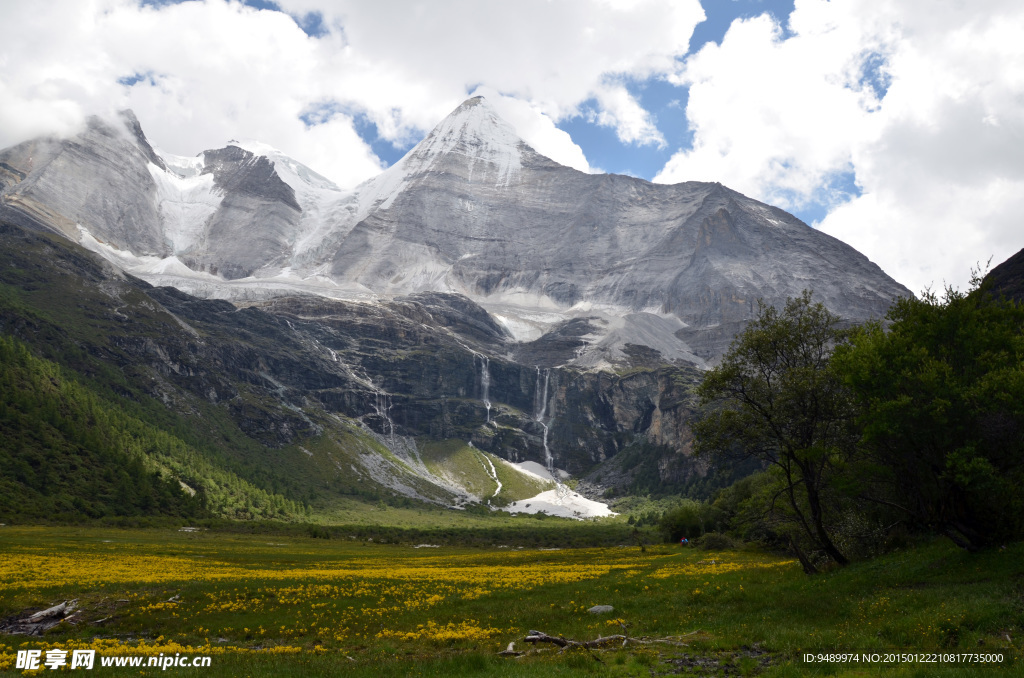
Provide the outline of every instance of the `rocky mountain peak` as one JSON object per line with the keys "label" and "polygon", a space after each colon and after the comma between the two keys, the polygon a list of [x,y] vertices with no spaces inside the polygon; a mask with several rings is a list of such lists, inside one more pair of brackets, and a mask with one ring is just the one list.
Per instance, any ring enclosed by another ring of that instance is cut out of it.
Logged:
{"label": "rocky mountain peak", "polygon": [[163,160],[154,150],[145,135],[138,119],[133,110],[129,109],[124,109],[118,114],[125,127],[130,133],[137,143],[138,147],[149,161],[164,170],[168,169]]}
{"label": "rocky mountain peak", "polygon": [[398,195],[432,176],[443,175],[482,187],[505,189],[519,182],[526,157],[533,165],[539,161],[558,165],[533,151],[518,135],[514,127],[501,118],[483,96],[477,96],[466,100],[434,127],[429,134],[400,160],[379,175],[370,179],[355,190],[356,211],[351,223],[358,223],[376,209],[390,209]]}
{"label": "rocky mountain peak", "polygon": [[408,173],[428,171],[454,156],[457,164],[467,164],[471,172],[478,163],[487,166],[488,176],[493,172],[496,185],[505,186],[516,181],[522,168],[523,152],[531,149],[521,140],[513,126],[502,119],[484,97],[477,96],[465,101],[435,127],[401,162]]}
{"label": "rocky mountain peak", "polygon": [[282,180],[275,170],[275,163],[263,155],[257,155],[236,145],[230,145],[221,149],[204,151],[205,164],[201,174],[213,174],[215,186],[223,193],[237,192],[250,195],[255,198],[281,202],[297,211],[302,211],[296,199],[294,189]]}
{"label": "rocky mountain peak", "polygon": [[623,347],[633,344],[654,348],[667,360],[715,360],[754,313],[758,298],[777,305],[809,288],[832,310],[851,322],[883,315],[893,299],[910,293],[856,251],[782,211],[715,184],[691,182],[665,186],[626,176],[585,174],[562,166],[533,151],[481,96],[464,101],[399,162],[349,193],[266,144],[237,142],[194,158],[171,158],[162,170],[133,116],[117,129],[95,127],[71,140],[37,140],[0,152],[0,212],[15,222],[55,230],[101,253],[132,274],[202,296],[253,300],[298,293],[362,300],[424,292],[464,294],[487,310],[516,340],[531,341],[551,333],[566,350],[531,363],[557,365],[570,360],[589,367],[623,359]]}
{"label": "rocky mountain peak", "polygon": [[333,182],[304,164],[294,159],[275,147],[257,140],[247,139],[243,140],[230,140],[227,145],[236,147],[247,151],[257,157],[263,157],[271,163],[280,179],[289,185],[298,193],[313,191],[327,191],[339,193],[341,189]]}

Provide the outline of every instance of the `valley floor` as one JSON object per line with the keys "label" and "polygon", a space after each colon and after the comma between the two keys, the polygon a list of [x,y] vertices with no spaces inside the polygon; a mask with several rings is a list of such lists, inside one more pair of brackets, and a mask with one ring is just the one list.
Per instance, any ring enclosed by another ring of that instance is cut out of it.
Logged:
{"label": "valley floor", "polygon": [[[710,552],[665,546],[568,549],[523,549],[495,544],[479,548],[367,543],[354,537],[328,540],[268,534],[241,535],[202,530],[0,526],[0,627],[62,601],[76,600],[77,612],[41,637],[0,635],[0,674],[21,675],[15,666],[18,650],[67,650],[95,649],[95,675],[157,675],[162,669],[145,665],[149,657],[210,657],[209,668],[173,668],[173,675],[222,676],[353,676],[716,675],[984,675],[1020,671],[1024,612],[1024,544],[971,556],[938,541],[809,578],[789,559],[750,551]],[[583,641],[621,633],[629,637],[600,648],[560,650],[552,645],[523,642],[532,630]],[[142,668],[101,667],[104,657],[141,657]],[[823,663],[806,659],[817,654],[857,653],[858,661]],[[935,663],[916,657],[884,662],[887,653],[937,653]],[[992,655],[1003,659],[999,666],[972,662]],[[521,657],[499,657],[512,641]],[[611,613],[590,614],[594,605],[612,605]]]}

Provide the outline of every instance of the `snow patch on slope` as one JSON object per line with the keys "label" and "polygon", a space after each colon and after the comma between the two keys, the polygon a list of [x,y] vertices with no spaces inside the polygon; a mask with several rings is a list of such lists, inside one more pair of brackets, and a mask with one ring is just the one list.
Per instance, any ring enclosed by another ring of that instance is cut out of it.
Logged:
{"label": "snow patch on slope", "polygon": [[[560,484],[554,489],[547,490],[530,498],[513,502],[503,509],[509,512],[533,514],[543,512],[549,515],[579,519],[602,517],[616,515],[606,504],[588,499],[569,489],[566,485]],[[569,474],[558,468],[553,475],[544,465],[534,461],[526,461],[517,463],[505,462],[520,472],[531,477],[549,482],[558,482],[555,477],[556,474],[559,480],[567,478]]]}
{"label": "snow patch on slope", "polygon": [[191,177],[198,176],[202,171],[205,166],[205,159],[202,154],[195,156],[180,156],[168,153],[154,147],[155,153],[162,159],[169,170],[180,177],[186,178]]}
{"label": "snow patch on slope", "polygon": [[512,513],[528,513],[532,514],[543,512],[549,515],[579,519],[605,517],[615,515],[607,505],[586,498],[571,490],[567,492],[557,489],[545,491],[531,498],[511,503],[504,509]]}
{"label": "snow patch on slope", "polygon": [[167,277],[176,281],[183,279],[199,279],[211,284],[222,284],[224,280],[211,274],[195,271],[189,268],[175,256],[161,257],[150,255],[138,256],[126,250],[121,250],[94,237],[88,229],[79,224],[77,226],[79,233],[79,243],[84,247],[100,255],[125,271],[152,283],[153,278]]}
{"label": "snow patch on slope", "polygon": [[337,194],[343,192],[336,184],[307,166],[295,160],[281,151],[268,144],[254,140],[232,141],[228,144],[250,152],[257,156],[264,156],[273,163],[275,171],[280,178],[295,190],[297,194],[311,189],[317,192],[327,192]]}
{"label": "snow patch on slope", "polygon": [[602,333],[583,337],[591,344],[571,363],[584,367],[596,367],[605,362],[626,359],[624,348],[627,344],[647,346],[658,351],[664,359],[671,361],[683,360],[706,368],[705,361],[692,352],[688,344],[678,338],[676,332],[686,327],[686,323],[671,315],[647,312],[621,314],[601,313],[606,328]]}
{"label": "snow patch on slope", "polygon": [[449,154],[465,155],[470,161],[470,181],[478,162],[493,166],[497,186],[508,186],[519,177],[522,167],[521,140],[513,127],[499,117],[489,103],[480,96],[465,102],[452,114],[445,118],[414,150],[410,155],[418,169],[423,169],[439,156]]}
{"label": "snow patch on slope", "polygon": [[544,481],[553,482],[555,479],[551,472],[543,465],[538,462],[532,461],[526,461],[515,463],[509,462],[510,465],[516,467],[520,472]]}
{"label": "snow patch on slope", "polygon": [[[194,173],[183,176],[165,170],[149,162],[148,169],[156,185],[156,195],[157,205],[164,229],[164,235],[174,254],[181,254],[203,239],[209,219],[215,214],[223,199],[223,193],[215,187],[213,174],[198,174],[202,166],[194,163],[173,165],[187,171],[199,169]],[[164,158],[169,167],[173,166]]]}

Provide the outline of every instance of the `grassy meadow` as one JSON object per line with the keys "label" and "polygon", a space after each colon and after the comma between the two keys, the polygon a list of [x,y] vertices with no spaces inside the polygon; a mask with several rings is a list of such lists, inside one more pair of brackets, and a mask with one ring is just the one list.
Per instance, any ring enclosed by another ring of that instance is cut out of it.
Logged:
{"label": "grassy meadow", "polygon": [[[136,530],[89,527],[0,527],[0,619],[77,598],[81,613],[39,638],[0,635],[0,673],[22,674],[14,668],[17,649],[97,649],[99,655],[211,655],[210,668],[168,668],[175,675],[230,676],[351,676],[726,675],[986,675],[1018,672],[1024,622],[1024,544],[971,556],[939,540],[815,577],[805,576],[793,560],[752,551],[711,552],[667,546],[560,549],[530,549],[492,544],[485,547],[437,547],[265,534],[231,534],[213,531],[183,532],[170,528]],[[999,667],[964,664],[807,664],[804,652],[1002,652],[1006,662]],[[624,632],[639,641],[602,649],[560,651],[552,645],[530,646],[522,640],[531,629],[582,641]],[[100,668],[97,658],[97,675],[156,675],[160,668]],[[516,658],[497,656],[512,640],[526,655]],[[615,606],[611,614],[593,615],[586,611],[595,604]]]}

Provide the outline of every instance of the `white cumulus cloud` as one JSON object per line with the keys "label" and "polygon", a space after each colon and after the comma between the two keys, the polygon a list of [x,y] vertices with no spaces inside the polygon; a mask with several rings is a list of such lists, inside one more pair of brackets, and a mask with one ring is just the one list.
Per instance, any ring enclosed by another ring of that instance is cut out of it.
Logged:
{"label": "white cumulus cloud", "polygon": [[663,148],[666,144],[665,139],[654,123],[650,115],[628,91],[625,86],[612,84],[601,87],[595,95],[601,109],[595,116],[595,122],[604,126],[615,128],[620,141],[627,143],[653,144]]}
{"label": "white cumulus cloud", "polygon": [[[686,60],[675,79],[691,89],[686,115],[694,135],[693,147],[677,152],[655,179],[659,181],[716,180],[763,200],[794,210],[815,203],[830,207],[818,227],[856,247],[915,292],[945,284],[965,287],[972,266],[993,256],[996,264],[1024,246],[1019,217],[1024,186],[1024,7],[1019,2],[995,0],[967,3],[891,0],[869,4],[799,0],[789,20],[790,37],[767,15],[734,22],[720,45],[710,44]],[[854,175],[860,195],[836,194],[835,177]]]}
{"label": "white cumulus cloud", "polygon": [[[221,146],[230,138],[260,139],[348,187],[379,172],[382,164],[356,132],[356,122],[373,122],[380,136],[403,148],[420,137],[474,91],[487,91],[520,132],[537,150],[578,169],[590,169],[581,149],[554,124],[579,113],[582,103],[596,101],[602,120],[630,143],[658,143],[659,135],[637,103],[610,82],[669,74],[686,51],[694,27],[704,16],[698,0],[526,0],[514,4],[454,0],[446,3],[281,0],[282,12],[259,10],[229,0],[192,0],[146,7],[133,0],[54,0],[45,4],[3,3],[0,10],[0,148],[42,133],[69,134],[80,127],[85,116],[131,106],[155,146],[183,156]],[[311,38],[297,24],[318,13],[325,31]]]}

